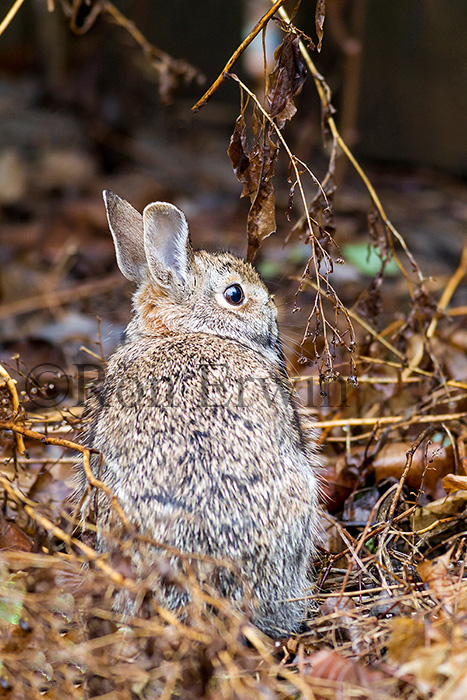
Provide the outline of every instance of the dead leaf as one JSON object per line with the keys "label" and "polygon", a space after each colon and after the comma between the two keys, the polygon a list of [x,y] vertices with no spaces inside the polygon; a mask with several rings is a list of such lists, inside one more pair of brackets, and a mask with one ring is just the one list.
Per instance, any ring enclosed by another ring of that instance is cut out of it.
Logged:
{"label": "dead leaf", "polygon": [[250,151],[247,141],[246,126],[243,113],[237,118],[235,128],[231,138],[228,150],[234,172],[244,186],[240,197],[249,196],[251,204],[247,220],[248,248],[247,259],[252,261],[263,239],[269,236],[276,230],[275,211],[275,198],[272,180],[274,173],[274,165],[278,152],[278,145],[271,137],[270,130],[264,128],[263,122],[254,110],[252,120],[254,142],[253,147]]}
{"label": "dead leaf", "polygon": [[[458,580],[458,577],[452,577],[448,576],[448,569],[454,548],[452,546],[445,554],[435,559],[422,561],[417,567],[417,572],[422,580],[429,588],[436,597],[445,599],[446,595],[452,596],[452,590],[451,585],[454,580]],[[449,586],[451,588],[447,594],[444,589]]]}
{"label": "dead leaf", "polygon": [[322,45],[322,41],[324,32],[325,10],[325,0],[317,0],[315,14],[315,27],[318,40],[317,48],[318,52],[321,51]]}
{"label": "dead leaf", "polygon": [[[248,248],[247,259],[252,262],[262,241],[276,230],[275,207],[275,196],[273,183],[274,167],[279,151],[279,143],[273,122],[269,121],[254,108],[252,116],[253,144],[251,150],[248,144],[244,114],[246,106],[242,106],[242,111],[236,122],[230,141],[228,152],[236,176],[243,185],[242,196],[249,196],[251,204],[247,220]],[[269,77],[269,87],[266,99],[266,110],[278,129],[282,129],[286,121],[291,119],[297,110],[292,99],[300,92],[306,76],[306,67],[300,52],[298,36],[290,31],[275,52],[276,63]]]}
{"label": "dead leaf", "polygon": [[[434,442],[427,445],[426,450],[417,450],[414,454],[412,463],[405,483],[412,489],[419,489],[424,475],[424,484],[426,492],[433,497],[441,495],[438,490],[440,481],[455,467],[453,450],[450,444],[442,444],[438,442]],[[399,442],[387,444],[380,448],[372,460],[371,465],[375,475],[375,479],[377,483],[386,478],[392,477],[397,479],[401,478],[406,462],[406,455],[411,447],[411,442]]]}
{"label": "dead leaf", "polygon": [[33,543],[31,539],[16,524],[6,520],[4,516],[0,513],[0,550],[8,549],[26,552],[31,552]]}
{"label": "dead leaf", "polygon": [[364,458],[365,449],[361,447],[355,447],[337,458],[335,462],[329,462],[323,471],[323,492],[325,497],[326,509],[332,513],[341,509],[346,500],[355,488],[360,474]]}
{"label": "dead leaf", "polygon": [[248,261],[253,260],[262,240],[275,232],[276,228],[275,211],[275,198],[273,185],[270,180],[262,180],[249,211],[247,219],[248,243]]}
{"label": "dead leaf", "polygon": [[438,521],[442,521],[448,519],[458,516],[463,516],[467,502],[467,489],[461,491],[457,491],[444,498],[434,501],[428,505],[423,507],[417,508],[413,517],[413,527],[415,531],[424,530],[433,525]]}
{"label": "dead leaf", "polygon": [[276,62],[274,68],[269,77],[269,87],[266,102],[266,107],[269,114],[275,120],[278,127],[282,129],[286,121],[291,119],[297,111],[292,98],[298,94],[301,90],[307,74],[305,63],[300,52],[298,36],[290,32],[285,37],[281,45],[276,49],[275,56]]}
{"label": "dead leaf", "polygon": [[410,676],[414,685],[426,696],[432,697],[436,690],[441,688],[441,692],[433,696],[440,700],[450,700],[454,697],[458,700],[466,696],[459,693],[465,686],[465,667],[467,663],[467,645],[465,641],[465,633],[459,624],[454,625],[451,618],[436,619],[425,612],[413,618],[395,618],[387,622],[390,632],[387,642],[389,664],[393,666],[394,675],[400,678]]}
{"label": "dead leaf", "polygon": [[467,491],[467,476],[461,476],[451,473],[446,475],[443,479],[442,483],[445,490],[448,495],[456,491],[463,490]]}
{"label": "dead leaf", "polygon": [[[332,682],[334,689],[333,699],[340,700],[350,697],[348,692],[356,700],[367,700],[369,691],[371,691],[371,697],[375,700],[379,698],[387,697],[388,685],[388,677],[381,672],[355,662],[332,650],[322,650],[304,659],[299,665],[299,672],[303,675]],[[328,697],[320,694],[314,690],[317,699]]]}
{"label": "dead leaf", "polygon": [[244,114],[243,113],[238,116],[236,121],[234,131],[230,139],[229,147],[227,151],[232,163],[232,167],[237,178],[240,182],[244,183],[244,187],[241,196],[242,197],[250,194],[249,178],[250,168],[250,154],[247,142]]}

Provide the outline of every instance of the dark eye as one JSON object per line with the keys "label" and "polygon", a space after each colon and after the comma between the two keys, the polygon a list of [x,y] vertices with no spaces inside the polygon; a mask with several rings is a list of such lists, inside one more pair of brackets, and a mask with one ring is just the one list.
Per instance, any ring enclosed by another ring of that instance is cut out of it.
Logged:
{"label": "dark eye", "polygon": [[233,305],[238,305],[242,303],[244,299],[244,295],[242,287],[238,284],[233,284],[226,288],[223,294],[226,301]]}

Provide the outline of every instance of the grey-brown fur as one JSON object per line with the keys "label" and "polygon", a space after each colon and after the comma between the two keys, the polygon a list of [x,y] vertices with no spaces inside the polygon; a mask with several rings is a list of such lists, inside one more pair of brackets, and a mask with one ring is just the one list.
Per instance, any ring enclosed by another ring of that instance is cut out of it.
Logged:
{"label": "grey-brown fur", "polygon": [[[113,491],[131,522],[143,533],[182,552],[203,554],[233,562],[234,569],[223,568],[215,581],[221,593],[237,601],[250,590],[253,619],[262,630],[275,637],[298,631],[306,609],[304,602],[287,602],[287,598],[300,598],[311,583],[307,574],[317,535],[318,505],[317,459],[313,432],[298,406],[285,372],[278,336],[275,304],[253,268],[231,255],[192,251],[184,215],[171,205],[155,203],[145,209],[143,217],[116,196],[106,192],[106,205],[121,271],[138,284],[134,299],[134,315],[127,331],[127,340],[109,360],[104,381],[87,401],[87,444],[102,453],[101,466],[95,457],[92,468]],[[98,494],[97,530],[116,532],[117,519],[105,494]],[[240,284],[247,298],[241,306],[231,308],[222,295],[227,285]],[[178,587],[165,587],[164,603],[176,609],[187,600]],[[162,550],[149,549],[149,556],[132,555],[135,568],[141,572]],[[107,548],[105,535],[99,536],[100,547]]]}

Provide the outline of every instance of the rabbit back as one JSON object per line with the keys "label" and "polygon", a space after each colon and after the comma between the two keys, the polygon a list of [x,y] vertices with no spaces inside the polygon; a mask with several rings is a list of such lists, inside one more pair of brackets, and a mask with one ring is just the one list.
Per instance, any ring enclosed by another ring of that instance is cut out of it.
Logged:
{"label": "rabbit back", "polygon": [[[286,377],[251,349],[234,342],[204,334],[181,334],[125,344],[110,360],[103,386],[95,393],[89,427],[89,443],[104,456],[99,476],[110,487],[136,527],[153,539],[187,553],[193,552],[230,560],[238,566],[239,576],[223,576],[223,593],[234,599],[242,596],[245,587],[252,588],[260,600],[256,623],[271,634],[272,623],[284,633],[295,629],[304,614],[303,605],[286,604],[286,598],[303,597],[303,589],[311,585],[307,571],[316,539],[318,511],[313,435],[308,433]],[[117,517],[101,493],[97,525],[103,531],[113,531]]]}
{"label": "rabbit back", "polygon": [[[317,537],[319,514],[318,458],[314,432],[298,403],[285,370],[276,319],[278,313],[270,294],[252,266],[227,253],[215,254],[192,249],[185,216],[171,204],[153,202],[141,214],[115,195],[105,193],[107,211],[121,273],[137,284],[132,317],[125,341],[108,362],[103,382],[92,391],[86,406],[86,444],[93,449],[92,470],[111,489],[133,525],[154,544],[132,543],[132,564],[141,577],[151,570],[159,556],[168,556],[175,570],[181,567],[180,555],[201,555],[232,564],[214,568],[214,586],[235,602],[252,593],[251,608],[256,625],[276,637],[298,631],[307,611],[303,590],[310,585],[309,568]],[[108,495],[101,490],[95,495],[99,548],[110,549],[116,536],[125,535]],[[166,604],[175,609],[187,602],[187,593],[168,585],[157,590]],[[197,570],[204,575],[213,568],[201,563]],[[87,485],[81,471],[81,494]]]}

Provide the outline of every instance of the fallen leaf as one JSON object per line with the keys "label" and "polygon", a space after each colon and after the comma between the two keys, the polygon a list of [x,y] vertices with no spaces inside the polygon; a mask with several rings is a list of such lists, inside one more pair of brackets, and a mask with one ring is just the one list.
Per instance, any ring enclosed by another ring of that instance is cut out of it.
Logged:
{"label": "fallen leaf", "polygon": [[456,491],[463,490],[467,491],[467,476],[459,476],[455,474],[447,474],[443,479],[442,483],[445,490],[448,495]]}
{"label": "fallen leaf", "polygon": [[[431,442],[425,450],[417,450],[414,454],[412,463],[406,479],[406,485],[413,489],[419,489],[424,475],[424,486],[427,493],[433,497],[441,495],[442,491],[437,491],[440,481],[455,467],[454,453],[450,443]],[[371,461],[371,467],[374,471],[375,479],[377,483],[386,478],[392,477],[399,480],[404,470],[406,462],[406,455],[412,444],[408,442],[388,443],[380,448]]]}
{"label": "fallen leaf", "polygon": [[417,508],[413,517],[413,527],[415,531],[423,530],[431,526],[438,521],[458,516],[463,515],[467,502],[467,489],[461,491],[457,491],[444,498],[436,500],[426,506]]}
{"label": "fallen leaf", "polygon": [[[448,576],[448,569],[453,551],[455,547],[451,547],[445,554],[435,559],[422,561],[416,568],[417,572],[424,583],[426,583],[431,592],[438,598],[444,598],[453,594],[451,585],[454,580],[458,580],[458,577],[452,577]],[[444,590],[449,586],[449,591]]]}
{"label": "fallen leaf", "polygon": [[[332,650],[322,650],[306,658],[298,664],[299,672],[303,675],[327,681],[332,684],[334,700],[344,700],[351,697],[355,700],[367,700],[369,696],[367,691],[371,691],[371,697],[375,700],[379,698],[387,698],[389,677],[381,672],[355,662]],[[325,697],[329,698],[329,694],[321,695],[318,690],[314,689],[315,697],[320,700]],[[318,688],[324,686],[320,684]]]}
{"label": "fallen leaf", "polygon": [[0,513],[0,550],[8,549],[26,552],[31,552],[33,543],[31,539],[16,524],[6,520],[4,516]]}

